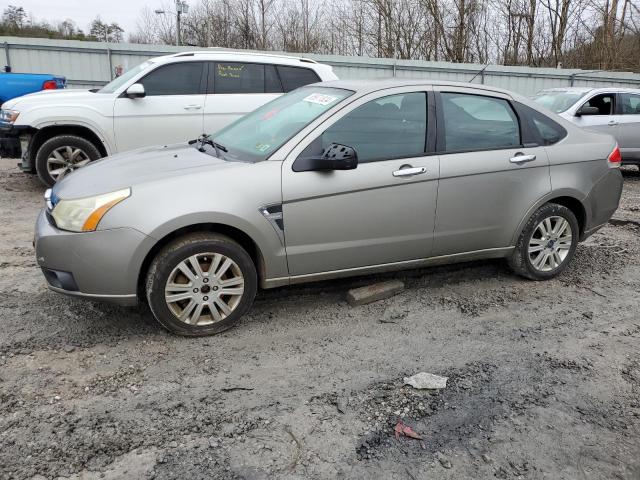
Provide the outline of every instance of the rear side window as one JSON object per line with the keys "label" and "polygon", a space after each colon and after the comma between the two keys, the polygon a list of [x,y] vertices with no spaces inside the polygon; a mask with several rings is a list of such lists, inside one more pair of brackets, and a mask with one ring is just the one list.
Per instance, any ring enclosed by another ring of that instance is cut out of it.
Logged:
{"label": "rear side window", "polygon": [[640,95],[626,93],[622,93],[620,96],[621,110],[621,114],[626,115],[640,115]]}
{"label": "rear side window", "polygon": [[213,66],[213,74],[209,73],[209,81],[213,80],[213,85],[210,85],[217,94],[265,93],[265,69],[263,64],[252,64],[233,62],[216,62]]}
{"label": "rear side window", "polygon": [[478,95],[454,93],[441,93],[444,130],[444,146],[440,146],[447,152],[497,149],[520,146],[520,136],[518,120],[509,103],[503,99]]}
{"label": "rear side window", "polygon": [[321,80],[313,70],[305,68],[285,66],[278,65],[277,68],[283,87],[285,93],[308,84],[319,82]]}
{"label": "rear side window", "polygon": [[202,93],[201,83],[204,64],[203,62],[182,62],[162,66],[154,70],[144,77],[139,83],[143,84],[147,96],[171,95],[194,95]]}
{"label": "rear side window", "polygon": [[518,112],[522,115],[525,115],[530,121],[530,125],[535,129],[534,133],[538,135],[543,145],[551,145],[556,143],[562,139],[567,135],[567,131],[559,124],[545,115],[525,105],[517,103]]}
{"label": "rear side window", "polygon": [[352,147],[356,150],[359,162],[363,163],[398,158],[408,158],[424,155],[427,125],[427,113],[426,94],[422,92],[408,93],[383,97],[364,104],[350,112],[327,129],[322,135],[322,151],[326,150],[333,143],[345,145]]}

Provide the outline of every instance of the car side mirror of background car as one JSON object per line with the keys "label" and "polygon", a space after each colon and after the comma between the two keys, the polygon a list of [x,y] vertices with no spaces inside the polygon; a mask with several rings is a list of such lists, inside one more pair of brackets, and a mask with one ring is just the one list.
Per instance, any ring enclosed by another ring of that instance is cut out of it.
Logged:
{"label": "car side mirror of background car", "polygon": [[576,117],[580,117],[584,115],[597,115],[601,112],[600,111],[597,107],[591,106],[582,106],[576,113]]}
{"label": "car side mirror of background car", "polygon": [[358,162],[357,154],[354,148],[344,145],[332,143],[320,156],[299,157],[294,163],[293,168],[294,172],[313,171],[349,170],[357,168]]}
{"label": "car side mirror of background car", "polygon": [[142,98],[146,96],[145,88],[144,88],[143,84],[139,83],[135,83],[128,88],[127,89],[125,93],[126,97],[133,99],[136,98]]}

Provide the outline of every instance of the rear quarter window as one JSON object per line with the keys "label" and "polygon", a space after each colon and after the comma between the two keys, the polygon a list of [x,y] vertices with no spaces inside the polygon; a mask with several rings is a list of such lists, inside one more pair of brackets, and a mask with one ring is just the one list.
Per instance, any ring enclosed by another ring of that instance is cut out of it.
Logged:
{"label": "rear quarter window", "polygon": [[279,65],[277,68],[282,84],[285,93],[309,84],[319,82],[321,81],[316,72],[308,68],[284,66]]}
{"label": "rear quarter window", "polygon": [[518,103],[516,104],[518,112],[521,116],[525,116],[528,121],[529,128],[533,129],[533,136],[531,140],[536,136],[539,138],[541,144],[546,146],[555,144],[567,136],[567,131],[559,124],[552,119],[541,113],[523,104]]}

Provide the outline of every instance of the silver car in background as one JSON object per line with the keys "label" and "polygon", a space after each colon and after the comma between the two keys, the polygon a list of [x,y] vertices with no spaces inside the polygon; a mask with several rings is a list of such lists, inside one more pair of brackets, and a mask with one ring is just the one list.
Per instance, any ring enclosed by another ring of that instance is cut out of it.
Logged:
{"label": "silver car in background", "polygon": [[612,135],[617,140],[622,156],[623,164],[631,164],[640,166],[640,90],[623,88],[594,88],[573,87],[569,88],[557,88],[544,90],[538,93],[534,98],[537,103],[546,107],[570,121],[581,127]]}
{"label": "silver car in background", "polygon": [[387,81],[339,81],[310,85],[286,94],[242,118],[214,135],[185,144],[159,146],[113,156],[74,172],[47,193],[47,205],[37,220],[35,238],[37,260],[52,290],[78,297],[130,305],[146,300],[158,321],[174,333],[191,336],[214,334],[231,327],[250,308],[258,287],[268,288],[355,275],[487,258],[505,258],[516,273],[533,280],[549,279],[561,273],[573,257],[577,244],[607,222],[618,206],[622,187],[619,150],[613,137],[590,132],[558,117],[550,118],[535,103],[507,91],[469,84]]}

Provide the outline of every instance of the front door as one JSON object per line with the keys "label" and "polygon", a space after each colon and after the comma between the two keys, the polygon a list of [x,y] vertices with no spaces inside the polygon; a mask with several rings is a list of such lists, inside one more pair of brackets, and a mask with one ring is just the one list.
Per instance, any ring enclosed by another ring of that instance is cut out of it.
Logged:
{"label": "front door", "polygon": [[161,66],[149,73],[137,83],[144,84],[146,96],[142,98],[129,98],[122,96],[116,99],[114,107],[114,127],[117,150],[120,152],[146,146],[184,142],[196,138],[203,133],[203,110],[205,99],[204,92],[206,76],[205,62],[181,62]]}
{"label": "front door", "polygon": [[620,117],[616,111],[616,93],[601,93],[591,97],[579,107],[581,108],[585,106],[594,107],[598,109],[599,113],[591,115],[583,115],[575,118],[574,123],[584,128],[611,135],[617,138],[619,134],[619,123]]}
{"label": "front door", "polygon": [[548,158],[543,146],[524,147],[520,135],[521,131],[518,118],[507,96],[493,93],[479,94],[464,88],[449,88],[437,93],[439,126],[437,149],[440,153],[440,180],[433,255],[438,256],[498,248],[510,246],[514,233],[530,207],[551,190]]}
{"label": "front door", "polygon": [[426,155],[427,117],[427,92],[406,89],[395,90],[396,94],[371,94],[346,107],[339,117],[328,120],[303,142],[304,149],[299,156],[317,155],[334,143],[355,148],[360,162],[355,170],[321,172],[294,172],[295,157],[283,162],[283,212],[286,248],[290,275],[295,276],[393,263],[428,257],[431,253],[438,182],[438,156]]}
{"label": "front door", "polygon": [[619,93],[619,129],[618,142],[624,160],[640,160],[640,94],[630,93]]}

